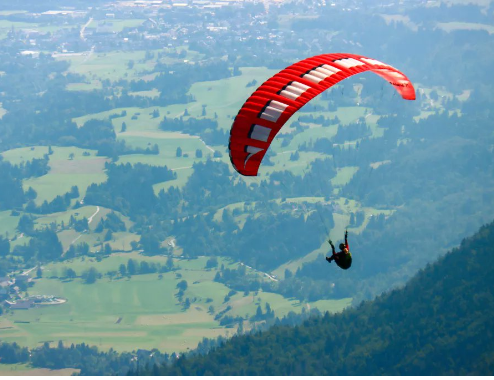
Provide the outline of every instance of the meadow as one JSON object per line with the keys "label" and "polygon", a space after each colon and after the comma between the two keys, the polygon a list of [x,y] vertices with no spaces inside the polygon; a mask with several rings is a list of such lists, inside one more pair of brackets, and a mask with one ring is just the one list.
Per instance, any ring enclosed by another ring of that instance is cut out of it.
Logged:
{"label": "meadow", "polygon": [[0,364],[0,376],[70,376],[74,374],[77,374],[81,371],[78,369],[68,368],[53,370],[46,368],[34,368],[27,364],[22,364]]}
{"label": "meadow", "polygon": [[[79,259],[45,265],[43,269],[43,277],[35,280],[35,285],[27,290],[30,295],[52,295],[67,299],[66,303],[55,306],[39,307],[27,310],[8,311],[0,323],[0,339],[32,347],[44,342],[57,345],[59,340],[66,344],[85,342],[105,350],[111,347],[118,351],[129,351],[137,347],[145,349],[157,348],[165,352],[178,352],[193,348],[205,337],[227,336],[235,333],[236,329],[224,327],[214,320],[214,315],[231,305],[232,309],[226,315],[247,317],[255,315],[258,305],[264,310],[267,302],[280,318],[291,311],[299,313],[304,308],[318,307],[322,311],[337,312],[348,306],[352,300],[319,301],[313,304],[303,304],[298,301],[286,299],[279,295],[262,291],[248,294],[237,293],[225,301],[230,289],[224,285],[213,281],[216,269],[205,269],[207,256],[191,260],[174,258],[175,271],[159,274],[134,275],[130,277],[110,278],[104,276],[93,284],[84,284],[82,279],[64,280],[58,278],[66,268],[71,268],[79,275],[91,267],[95,267],[102,273],[112,270],[117,271],[119,266],[127,263],[130,258],[139,261],[165,263],[168,258],[163,256],[147,257],[134,253],[113,255],[98,262],[90,258]],[[177,283],[184,280],[189,284],[183,297],[191,300],[190,308],[186,310],[177,298]],[[219,257],[219,265],[236,269],[238,264]],[[267,281],[271,281],[262,274],[258,274]],[[209,313],[210,307],[214,308],[214,314]],[[249,330],[249,323],[244,323],[245,328]]]}
{"label": "meadow", "polygon": [[[39,205],[45,201],[49,202],[59,195],[63,195],[71,190],[72,185],[79,187],[80,199],[84,198],[88,186],[94,183],[100,183],[106,181],[106,175],[104,172],[104,165],[109,160],[105,157],[96,156],[96,151],[72,147],[60,147],[52,146],[53,154],[49,156],[49,164],[50,169],[47,174],[36,178],[28,178],[23,181],[23,186],[26,191],[31,186],[37,193],[37,197],[34,202]],[[17,164],[34,159],[43,158],[48,152],[48,147],[38,146],[33,147],[13,149],[2,153],[3,159],[13,164]]]}

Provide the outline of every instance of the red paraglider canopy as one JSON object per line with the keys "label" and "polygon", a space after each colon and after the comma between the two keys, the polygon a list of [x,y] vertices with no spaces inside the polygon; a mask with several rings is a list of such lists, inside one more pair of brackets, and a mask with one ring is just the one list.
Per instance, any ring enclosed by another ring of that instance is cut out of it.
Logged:
{"label": "red paraglider canopy", "polygon": [[242,107],[235,119],[230,132],[229,151],[231,161],[234,168],[241,174],[247,176],[256,176],[262,160],[275,136],[294,113],[319,94],[339,82],[353,75],[367,71],[371,71],[382,77],[395,87],[397,91],[404,99],[415,100],[415,91],[411,82],[402,72],[391,66],[376,60],[359,55],[349,54],[326,54],[305,59],[286,68],[263,83],[248,99]]}

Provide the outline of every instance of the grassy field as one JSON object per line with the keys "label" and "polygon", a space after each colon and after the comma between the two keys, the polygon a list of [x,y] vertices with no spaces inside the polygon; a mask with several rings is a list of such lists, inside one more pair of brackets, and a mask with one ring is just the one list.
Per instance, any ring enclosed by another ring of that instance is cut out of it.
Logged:
{"label": "grassy field", "polygon": [[79,369],[67,368],[57,370],[53,370],[45,368],[34,368],[26,364],[0,364],[0,376],[70,376],[74,374],[78,374],[80,371]]}
{"label": "grassy field", "polygon": [[67,84],[66,89],[70,91],[87,91],[98,90],[102,89],[102,86],[101,81],[97,80],[92,80],[87,83],[71,83]]}
{"label": "grassy field", "polygon": [[[270,293],[262,292],[245,295],[238,293],[225,303],[225,297],[231,289],[213,281],[216,271],[205,269],[208,257],[202,257],[192,260],[174,259],[176,271],[162,274],[135,275],[130,278],[110,279],[105,276],[92,285],[84,284],[80,278],[65,282],[51,276],[61,276],[64,267],[70,267],[79,274],[93,266],[103,273],[110,270],[118,270],[119,264],[126,264],[130,258],[140,261],[165,263],[167,258],[162,256],[146,257],[133,253],[114,255],[100,262],[87,258],[49,264],[43,267],[43,278],[35,280],[35,285],[27,291],[31,295],[42,294],[63,297],[69,300],[62,305],[7,312],[0,323],[0,339],[33,347],[45,341],[55,344],[61,339],[65,344],[85,342],[106,349],[112,347],[120,351],[142,348],[157,348],[165,352],[182,351],[195,347],[202,338],[231,334],[236,330],[221,327],[208,310],[211,305],[217,313],[229,306],[233,308],[228,314],[247,317],[255,314],[258,304],[265,310],[266,301],[280,318],[290,311],[300,311],[311,306]],[[347,306],[351,300],[336,300],[312,304],[323,311],[338,311]],[[178,281],[186,280],[189,284],[184,297],[191,299],[191,307],[186,311],[176,298]],[[219,265],[237,268],[238,264],[219,258]]]}
{"label": "grassy field", "polygon": [[438,23],[437,26],[444,31],[449,32],[459,30],[485,30],[490,34],[494,34],[494,26],[492,25],[475,23],[461,22],[447,22],[445,23]]}
{"label": "grassy field", "polygon": [[153,188],[156,195],[162,190],[166,191],[172,186],[176,187],[181,188],[187,183],[189,177],[193,174],[194,170],[193,168],[188,166],[180,167],[172,169],[177,174],[177,178],[173,180],[160,183],[154,185]]}
{"label": "grassy field", "polygon": [[20,218],[20,214],[19,216],[13,216],[11,215],[11,211],[0,211],[0,235],[5,236],[7,233],[11,239],[14,235],[15,235],[17,226]]}
{"label": "grassy field", "polygon": [[[86,53],[57,56],[57,59],[69,61],[71,65],[68,71],[86,76],[90,80],[98,79],[99,80],[107,79],[114,81],[124,78],[129,80],[134,79],[139,79],[143,72],[153,69],[156,63],[154,60],[150,60],[144,61],[145,55],[145,51],[124,52],[117,51],[106,53],[94,53],[88,54]],[[129,60],[134,62],[133,67],[129,69]]]}
{"label": "grassy field", "polygon": [[[35,178],[28,178],[23,181],[23,186],[26,191],[31,186],[37,193],[36,204],[40,205],[44,201],[51,201],[58,195],[62,195],[69,191],[72,186],[78,186],[80,195],[80,199],[84,197],[88,186],[94,183],[100,183],[106,181],[106,175],[104,172],[104,165],[107,160],[105,157],[100,157],[96,156],[96,151],[77,148],[75,147],[60,147],[52,146],[53,154],[49,156],[49,165],[50,169],[48,174]],[[36,158],[41,158],[48,153],[48,147],[40,146],[35,147],[14,149],[2,153],[3,158],[13,164],[18,164]],[[86,152],[87,156],[83,155]]]}
{"label": "grassy field", "polygon": [[348,183],[358,170],[360,168],[356,167],[343,167],[337,169],[337,173],[335,177],[331,180],[333,186],[338,187],[344,186]]}

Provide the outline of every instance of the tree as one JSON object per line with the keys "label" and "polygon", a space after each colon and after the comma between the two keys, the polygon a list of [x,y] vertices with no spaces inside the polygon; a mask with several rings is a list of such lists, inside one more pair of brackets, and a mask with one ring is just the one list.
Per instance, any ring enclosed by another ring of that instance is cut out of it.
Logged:
{"label": "tree", "polygon": [[3,239],[0,235],[0,256],[4,257],[10,253],[10,243],[8,237],[4,238]]}
{"label": "tree", "polygon": [[37,192],[31,187],[29,187],[25,194],[28,200],[34,200],[37,196]]}
{"label": "tree", "polygon": [[63,278],[67,278],[72,279],[77,277],[77,275],[75,271],[72,268],[64,267],[62,271],[62,276]]}
{"label": "tree", "polygon": [[30,234],[33,232],[34,226],[33,218],[30,216],[25,214],[20,217],[17,228],[18,231],[26,234]]}
{"label": "tree", "polygon": [[112,249],[110,245],[109,244],[105,244],[104,247],[104,254],[106,255],[110,255],[112,253]]}
{"label": "tree", "polygon": [[172,258],[171,254],[167,259],[166,266],[169,269],[167,270],[172,270],[174,266],[173,256]]}
{"label": "tree", "polygon": [[71,245],[67,251],[64,256],[67,259],[71,259],[75,257],[76,255],[76,250],[74,246],[75,245]]}
{"label": "tree", "polygon": [[183,152],[182,151],[181,147],[177,147],[176,152],[176,157],[182,157]]}
{"label": "tree", "polygon": [[212,257],[210,258],[209,258],[206,264],[206,269],[212,268],[216,268],[218,265],[218,261],[216,257]]}
{"label": "tree", "polygon": [[290,161],[297,161],[300,157],[300,155],[298,151],[296,151],[290,155]]}
{"label": "tree", "polygon": [[284,276],[285,280],[286,280],[293,277],[293,273],[288,269],[285,269]]}
{"label": "tree", "polygon": [[127,269],[125,265],[126,264],[120,264],[119,269],[119,273],[120,273],[122,277],[126,275],[127,271]]}
{"label": "tree", "polygon": [[41,266],[38,266],[36,272],[36,277],[38,278],[42,278],[42,271]]}
{"label": "tree", "polygon": [[136,274],[136,262],[134,260],[130,259],[129,258],[127,265],[127,271],[129,275],[133,275]]}
{"label": "tree", "polygon": [[93,266],[83,273],[82,277],[85,283],[88,284],[92,284],[96,282],[96,281],[99,277],[99,273]]}
{"label": "tree", "polygon": [[110,229],[108,230],[107,231],[104,237],[104,241],[109,241],[113,239],[112,232]]}
{"label": "tree", "polygon": [[113,278],[117,275],[117,271],[108,271],[107,274],[111,281],[112,279],[113,281]]}
{"label": "tree", "polygon": [[121,129],[120,133],[121,132],[122,133],[126,132],[127,128],[127,126],[125,122],[122,122]]}
{"label": "tree", "polygon": [[201,149],[196,149],[195,156],[197,158],[202,158],[203,156],[203,154]]}
{"label": "tree", "polygon": [[185,291],[187,289],[188,285],[187,281],[185,280],[180,281],[177,285],[177,288],[180,290]]}
{"label": "tree", "polygon": [[255,320],[261,320],[263,316],[263,314],[261,306],[259,305],[256,310]]}

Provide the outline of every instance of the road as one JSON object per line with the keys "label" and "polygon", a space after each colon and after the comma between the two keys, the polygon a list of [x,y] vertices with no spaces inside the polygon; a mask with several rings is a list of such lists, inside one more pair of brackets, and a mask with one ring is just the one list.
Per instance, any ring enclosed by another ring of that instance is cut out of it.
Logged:
{"label": "road", "polygon": [[[99,206],[96,206],[97,208],[95,212],[88,218],[88,225],[92,222],[93,218],[98,214],[100,210]],[[69,246],[73,244],[82,237],[82,234],[81,234],[73,240],[70,244]]]}
{"label": "road", "polygon": [[86,41],[86,39],[84,35],[85,30],[88,25],[89,27],[89,25],[93,20],[93,18],[90,18],[86,24],[82,27],[80,32],[80,36],[83,41]]}
{"label": "road", "polygon": [[269,274],[258,270],[247,265],[241,262],[239,263],[242,265],[244,265],[248,268],[258,273],[260,273],[264,275],[272,280],[276,282],[279,280]]}

